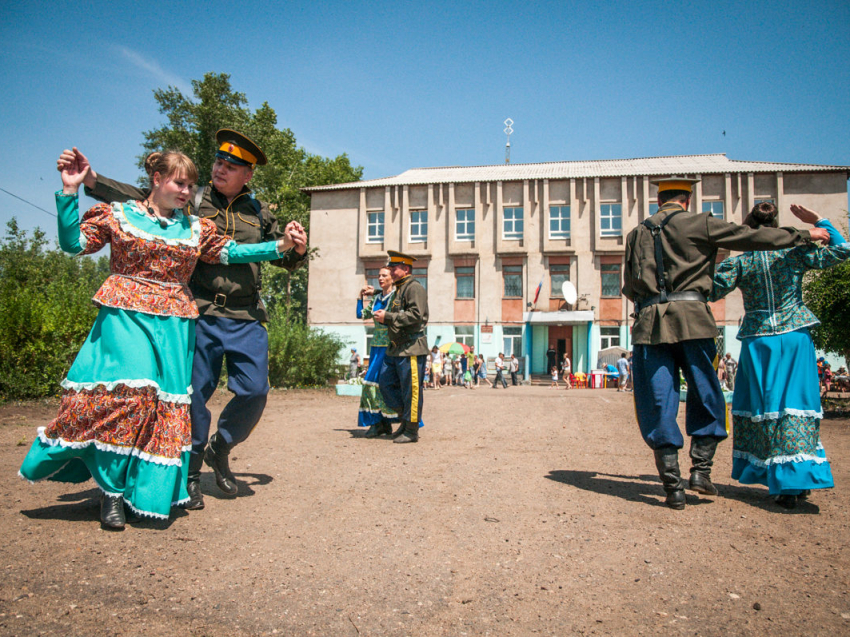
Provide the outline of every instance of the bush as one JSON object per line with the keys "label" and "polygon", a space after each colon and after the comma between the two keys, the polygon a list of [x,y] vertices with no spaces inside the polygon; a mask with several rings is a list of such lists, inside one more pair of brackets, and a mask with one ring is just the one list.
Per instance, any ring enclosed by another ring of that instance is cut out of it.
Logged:
{"label": "bush", "polygon": [[269,382],[274,387],[291,387],[324,386],[330,377],[338,375],[338,353],[346,344],[337,336],[308,326],[287,306],[280,306],[271,314],[268,325],[269,339]]}
{"label": "bush", "polygon": [[69,257],[58,249],[46,249],[47,242],[42,231],[37,229],[30,238],[13,219],[7,225],[7,235],[0,244],[0,401],[39,398],[60,393],[59,383],[65,376],[75,356],[85,339],[98,311],[90,300],[109,273],[108,258],[97,259]]}

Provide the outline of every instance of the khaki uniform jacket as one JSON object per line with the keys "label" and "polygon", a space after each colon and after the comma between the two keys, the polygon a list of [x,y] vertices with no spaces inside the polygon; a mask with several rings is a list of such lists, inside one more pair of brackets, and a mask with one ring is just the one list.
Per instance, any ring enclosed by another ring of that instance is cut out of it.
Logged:
{"label": "khaki uniform jacket", "polygon": [[[201,315],[268,322],[268,315],[259,294],[261,286],[259,263],[223,265],[205,263],[198,260],[190,282],[190,287]],[[240,244],[251,244],[278,240],[284,236],[277,219],[271,212],[266,203],[261,202],[262,228],[250,191],[247,187],[228,205],[226,198],[210,184],[205,188],[198,212],[192,209],[194,202],[186,207],[192,214],[212,220],[216,224],[219,234],[228,235]],[[148,195],[148,191],[106,178],[98,174],[95,187],[85,189],[86,194],[101,201],[110,202],[115,201],[142,200]],[[308,257],[289,249],[281,259],[269,262],[292,271],[306,263]]]}
{"label": "khaki uniform jacket", "polygon": [[[710,215],[683,211],[672,218],[661,233],[666,286],[667,293],[689,291],[700,292],[707,298],[712,288],[717,251],[721,248],[742,251],[783,249],[811,241],[810,233],[792,228],[763,228],[755,229],[723,221]],[[717,334],[716,324],[708,303],[688,300],[654,304],[640,309],[635,321],[632,333],[632,342],[636,344],[662,344],[702,338],[715,338]],[[633,301],[646,300],[659,294],[656,276],[654,240],[649,229],[642,224],[629,233],[626,241],[623,294]],[[666,203],[650,219],[656,226],[673,212],[685,210],[677,203]]]}
{"label": "khaki uniform jacket", "polygon": [[385,311],[384,325],[387,325],[390,342],[387,351],[387,356],[415,356],[429,354],[425,329],[427,324],[429,313],[428,308],[427,293],[423,286],[410,275],[394,283],[396,290],[389,308]]}

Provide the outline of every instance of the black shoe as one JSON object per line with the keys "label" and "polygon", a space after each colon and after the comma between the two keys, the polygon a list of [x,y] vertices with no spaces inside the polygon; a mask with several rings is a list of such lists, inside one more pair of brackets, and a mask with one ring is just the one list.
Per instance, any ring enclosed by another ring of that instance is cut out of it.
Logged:
{"label": "black shoe", "polygon": [[187,510],[200,510],[204,508],[204,502],[203,495],[200,488],[200,479],[204,458],[202,454],[191,453],[189,463],[187,481],[187,491],[190,499],[181,506]]}
{"label": "black shoe", "polygon": [[811,494],[811,490],[807,489],[801,492],[801,493],[797,495],[797,499],[799,503],[799,501],[807,500],[808,498]]}
{"label": "black shoe", "polygon": [[393,433],[392,427],[390,423],[383,419],[378,426],[378,435],[381,436],[388,435],[392,435]]}
{"label": "black shoe", "polygon": [[230,447],[220,438],[218,434],[212,436],[204,454],[204,462],[213,470],[215,477],[217,486],[228,496],[236,496],[238,492],[238,488],[235,478],[230,470],[228,458]]}
{"label": "black shoe", "polygon": [[685,508],[686,502],[684,487],[684,482],[682,481],[678,463],[678,450],[672,446],[654,450],[656,465],[657,469],[667,495],[665,501],[668,507],[677,510],[681,510]]}
{"label": "black shoe", "polygon": [[380,435],[378,425],[372,424],[367,430],[364,437],[369,439],[378,437]]}
{"label": "black shoe", "polygon": [[790,510],[795,508],[797,503],[797,495],[789,495],[783,494],[775,497],[776,504],[785,509]]}
{"label": "black shoe", "polygon": [[401,444],[408,443],[417,443],[419,438],[418,433],[418,422],[412,423],[405,420],[402,434],[395,438],[393,442]]}
{"label": "black shoe", "polygon": [[102,528],[110,530],[123,530],[125,526],[126,521],[124,509],[124,501],[122,496],[117,496],[101,494],[101,507],[100,516]]}
{"label": "black shoe", "polygon": [[691,474],[688,488],[701,494],[714,496],[718,495],[718,491],[711,481],[710,476],[711,469],[718,442],[717,438],[706,436],[692,437],[691,441],[690,456],[692,460]]}

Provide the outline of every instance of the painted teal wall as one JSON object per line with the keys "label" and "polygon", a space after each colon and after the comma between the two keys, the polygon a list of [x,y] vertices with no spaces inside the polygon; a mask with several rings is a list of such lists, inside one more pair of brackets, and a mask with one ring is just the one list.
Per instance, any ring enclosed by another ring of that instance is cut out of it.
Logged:
{"label": "painted teal wall", "polygon": [[572,369],[573,373],[582,372],[587,373],[587,345],[588,331],[586,325],[575,325],[573,328],[573,346]]}
{"label": "painted teal wall", "polygon": [[548,326],[544,325],[535,325],[530,327],[533,333],[531,371],[535,374],[543,374],[547,373],[546,367],[547,363],[546,352],[548,348]]}

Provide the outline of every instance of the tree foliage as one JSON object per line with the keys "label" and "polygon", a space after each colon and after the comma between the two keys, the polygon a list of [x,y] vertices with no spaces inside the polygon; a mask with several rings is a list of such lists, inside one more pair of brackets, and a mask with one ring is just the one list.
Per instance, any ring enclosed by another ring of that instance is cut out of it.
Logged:
{"label": "tree foliage", "polygon": [[825,270],[810,272],[804,284],[804,301],[822,323],[812,330],[812,337],[817,348],[827,352],[835,353],[843,356],[850,365],[850,291],[850,261]]}
{"label": "tree foliage", "polygon": [[60,381],[65,375],[91,327],[97,312],[90,299],[109,273],[108,258],[95,259],[70,257],[57,249],[49,249],[43,232],[37,229],[31,237],[12,219],[7,225],[7,235],[0,243],[0,400],[38,398],[58,393]]}
{"label": "tree foliage", "polygon": [[[198,166],[200,184],[207,184],[216,150],[215,133],[221,128],[232,128],[245,134],[255,141],[267,156],[269,164],[257,167],[250,185],[256,196],[267,203],[282,224],[297,219],[309,231],[309,197],[299,189],[311,186],[357,181],[362,177],[363,167],[353,167],[345,153],[332,159],[311,154],[297,145],[295,135],[287,128],[278,128],[277,113],[265,102],[253,113],[244,94],[233,90],[228,74],[207,73],[202,80],[192,80],[193,96],[187,96],[175,87],[155,90],[155,98],[167,122],[160,127],[144,133],[145,156],[140,157],[140,167],[148,153],[155,150],[176,149],[185,152]],[[272,307],[284,302],[303,319],[306,314],[307,267],[290,274],[275,267],[263,267],[264,296]]]}

